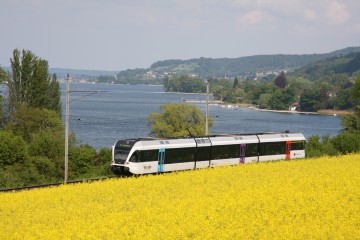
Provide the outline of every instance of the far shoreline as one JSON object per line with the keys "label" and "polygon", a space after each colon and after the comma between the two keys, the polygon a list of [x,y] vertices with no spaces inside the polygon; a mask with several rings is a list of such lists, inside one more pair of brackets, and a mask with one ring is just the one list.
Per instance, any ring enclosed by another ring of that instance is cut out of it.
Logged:
{"label": "far shoreline", "polygon": [[330,115],[337,116],[343,116],[349,114],[351,114],[351,110],[343,110],[325,109],[321,109],[316,112],[307,112],[297,111],[281,110],[263,109],[255,107],[249,104],[228,104],[224,103],[223,105],[227,105],[234,106],[241,108],[245,108],[250,109],[256,111],[270,112],[279,113],[299,114],[312,115],[325,115],[332,116]]}

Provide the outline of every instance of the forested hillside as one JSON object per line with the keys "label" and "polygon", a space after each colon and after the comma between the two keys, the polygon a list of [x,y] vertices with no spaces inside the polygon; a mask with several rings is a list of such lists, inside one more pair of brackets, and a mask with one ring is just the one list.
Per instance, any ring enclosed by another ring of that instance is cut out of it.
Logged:
{"label": "forested hillside", "polygon": [[353,53],[360,53],[360,47],[349,47],[347,48],[323,54],[314,54],[292,55],[288,54],[264,55],[251,56],[235,58],[196,58],[187,60],[173,59],[156,62],[146,69],[141,68],[137,69],[130,69],[120,72],[114,77],[105,77],[99,78],[99,82],[130,83],[134,84],[139,83],[159,83],[159,79],[169,76],[181,74],[188,75],[193,75],[201,79],[216,78],[254,78],[258,75],[265,75],[274,72],[280,72],[281,70],[292,71],[298,68],[326,59],[339,57]]}
{"label": "forested hillside", "polygon": [[360,75],[360,53],[353,52],[346,55],[336,56],[328,58],[324,60],[318,61],[295,70],[292,75],[306,78],[313,81],[317,79],[325,76],[331,74],[345,74],[349,76],[356,76]]}

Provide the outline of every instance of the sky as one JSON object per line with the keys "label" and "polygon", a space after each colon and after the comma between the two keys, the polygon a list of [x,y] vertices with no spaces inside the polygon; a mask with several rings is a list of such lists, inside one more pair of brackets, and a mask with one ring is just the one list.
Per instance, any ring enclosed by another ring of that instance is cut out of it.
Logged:
{"label": "sky", "polygon": [[266,54],[302,54],[325,53],[352,46],[360,46],[360,0],[354,0],[0,0],[0,66],[9,66],[13,50],[17,48],[30,50],[39,57],[48,61],[51,68],[62,68],[118,71],[137,68],[146,68],[156,61],[171,59],[187,59],[203,57],[210,58],[230,58]]}

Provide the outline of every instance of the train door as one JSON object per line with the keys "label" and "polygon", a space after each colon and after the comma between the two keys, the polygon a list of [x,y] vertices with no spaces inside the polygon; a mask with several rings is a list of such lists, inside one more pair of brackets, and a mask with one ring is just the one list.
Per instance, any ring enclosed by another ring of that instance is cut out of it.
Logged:
{"label": "train door", "polygon": [[286,141],[286,145],[285,156],[286,159],[290,159],[291,145],[291,141]]}
{"label": "train door", "polygon": [[165,149],[159,149],[158,156],[158,172],[163,172],[164,170],[165,154]]}
{"label": "train door", "polygon": [[241,144],[240,147],[240,164],[244,164],[245,162],[245,156],[246,148],[246,144]]}
{"label": "train door", "polygon": [[197,138],[195,139],[196,145],[196,153],[195,164],[194,168],[205,168],[210,166],[211,152],[211,142],[209,138]]}

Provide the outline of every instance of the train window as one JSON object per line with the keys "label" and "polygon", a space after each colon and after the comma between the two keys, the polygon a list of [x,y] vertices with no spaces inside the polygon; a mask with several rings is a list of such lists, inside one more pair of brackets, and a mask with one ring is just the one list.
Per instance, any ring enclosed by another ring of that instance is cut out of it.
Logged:
{"label": "train window", "polygon": [[139,160],[140,162],[144,162],[157,161],[158,159],[158,154],[159,150],[142,150],[144,151],[139,151]]}
{"label": "train window", "polygon": [[291,144],[291,150],[304,150],[305,148],[305,141],[292,141]]}
{"label": "train window", "polygon": [[196,161],[207,161],[205,160],[209,161],[210,159],[210,147],[198,147],[196,151]]}
{"label": "train window", "polygon": [[190,162],[195,161],[195,158],[196,148],[179,148],[175,149],[166,149],[165,152],[165,164],[179,163],[186,162]]}
{"label": "train window", "polygon": [[240,156],[240,145],[238,144],[236,145],[232,145],[214,146],[212,148],[212,159],[224,159],[235,158],[239,158]]}
{"label": "train window", "polygon": [[246,144],[245,158],[246,157],[258,156],[258,143],[253,143],[251,144]]}
{"label": "train window", "polygon": [[260,155],[276,155],[285,154],[285,149],[286,143],[284,142],[269,142],[265,143],[260,143],[260,152],[259,150]]}
{"label": "train window", "polygon": [[115,149],[115,152],[114,156],[115,160],[126,161],[127,158],[129,153],[129,150],[123,150]]}
{"label": "train window", "polygon": [[138,156],[138,152],[136,152],[138,151],[134,152],[131,156],[129,160],[131,162],[139,162]]}

